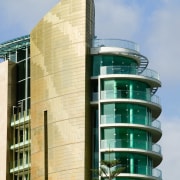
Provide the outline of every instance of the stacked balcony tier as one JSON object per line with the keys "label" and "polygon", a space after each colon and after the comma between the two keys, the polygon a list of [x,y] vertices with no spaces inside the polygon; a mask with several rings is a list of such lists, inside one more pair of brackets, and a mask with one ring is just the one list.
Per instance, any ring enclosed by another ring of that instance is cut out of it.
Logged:
{"label": "stacked balcony tier", "polygon": [[111,40],[103,41],[98,39],[91,50],[92,59],[91,64],[91,84],[92,100],[91,98],[93,132],[93,146],[94,158],[93,163],[96,168],[102,160],[119,160],[125,169],[116,179],[130,180],[141,179],[154,180],[161,179],[161,171],[155,168],[162,162],[161,146],[156,143],[160,140],[162,134],[160,122],[157,119],[161,112],[161,106],[159,97],[155,94],[157,90],[161,85],[158,73],[147,68],[148,63],[148,59],[140,54],[138,50],[138,46],[129,41],[113,40],[111,45]]}

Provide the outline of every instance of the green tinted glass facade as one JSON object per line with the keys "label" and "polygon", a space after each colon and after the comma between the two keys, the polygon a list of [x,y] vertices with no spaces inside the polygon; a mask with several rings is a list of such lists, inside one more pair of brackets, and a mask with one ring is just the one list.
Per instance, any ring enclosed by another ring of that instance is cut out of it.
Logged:
{"label": "green tinted glass facade", "polygon": [[98,154],[97,158],[93,158],[93,167],[96,167],[103,160],[109,161],[110,160],[117,160],[121,162],[121,166],[125,167],[125,170],[114,179],[129,180],[137,180],[141,177],[150,180],[161,179],[161,173],[154,173],[162,158],[160,147],[156,142],[161,138],[156,136],[159,131],[161,135],[161,130],[153,127],[153,123],[157,118],[160,115],[161,107],[158,101],[154,101],[155,91],[161,85],[160,81],[153,76],[154,71],[146,69],[148,64],[148,60],[138,52],[132,49],[111,46],[103,44],[103,46],[97,46],[92,49],[91,74],[92,99],[91,103],[94,114],[92,118],[96,133],[93,132],[93,146],[97,148],[93,148],[93,157]]}
{"label": "green tinted glass facade", "polygon": [[92,75],[94,76],[98,76],[100,73],[100,67],[107,66],[121,66],[125,72],[129,73],[133,73],[137,66],[137,62],[130,58],[121,56],[113,55],[94,55],[92,58]]}

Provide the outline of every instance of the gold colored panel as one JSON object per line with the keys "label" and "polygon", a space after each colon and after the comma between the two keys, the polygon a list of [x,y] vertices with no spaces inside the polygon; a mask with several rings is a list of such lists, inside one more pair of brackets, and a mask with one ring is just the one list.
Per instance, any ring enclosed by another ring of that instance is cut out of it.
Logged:
{"label": "gold colored panel", "polygon": [[[94,21],[94,17],[89,17],[94,13],[93,0],[61,0],[39,23],[34,29],[31,34],[31,113],[32,125],[31,129],[32,143],[32,158],[31,167],[32,179],[42,179],[48,171],[48,179],[54,179],[69,180],[90,179],[91,153],[91,140],[90,130],[85,129],[90,128],[89,109],[89,84],[88,86],[89,79],[90,59],[87,58],[93,35],[93,26],[89,19]],[[48,129],[48,150],[45,150],[45,142],[44,111],[47,111]],[[45,158],[48,163],[48,170],[44,166]],[[87,27],[92,29],[87,31]],[[92,14],[88,11],[93,11]],[[37,160],[42,162],[36,162]]]}

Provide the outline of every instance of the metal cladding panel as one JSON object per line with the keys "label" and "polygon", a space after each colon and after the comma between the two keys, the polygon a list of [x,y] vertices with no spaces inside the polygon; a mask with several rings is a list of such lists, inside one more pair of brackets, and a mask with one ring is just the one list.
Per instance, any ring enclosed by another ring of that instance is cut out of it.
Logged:
{"label": "metal cladding panel", "polygon": [[[90,68],[87,61],[88,57],[90,44],[94,31],[93,23],[94,19],[94,4],[92,0],[62,0],[50,11],[49,11],[34,29],[31,34],[31,109],[31,142],[32,146],[31,153],[31,176],[33,180],[42,179],[47,177],[50,179],[72,180],[81,179],[86,179],[90,178],[90,160],[86,157],[91,155],[91,149],[87,142],[90,138],[90,134],[85,132],[89,119],[88,113],[89,99],[87,79],[89,78],[87,75]],[[86,30],[89,23],[92,30]],[[92,13],[87,13],[88,7]],[[44,112],[48,113],[45,119]],[[44,124],[46,118],[47,126]]]}
{"label": "metal cladding panel", "polygon": [[8,132],[10,129],[10,118],[12,107],[15,103],[15,97],[16,93],[15,86],[16,82],[15,77],[16,77],[15,64],[11,62],[7,61],[0,63],[0,87],[1,91],[0,96],[1,101],[0,102],[0,130],[1,134],[0,139],[0,179],[3,180],[9,179],[9,171],[10,153],[9,149],[11,140],[10,137],[10,133]]}

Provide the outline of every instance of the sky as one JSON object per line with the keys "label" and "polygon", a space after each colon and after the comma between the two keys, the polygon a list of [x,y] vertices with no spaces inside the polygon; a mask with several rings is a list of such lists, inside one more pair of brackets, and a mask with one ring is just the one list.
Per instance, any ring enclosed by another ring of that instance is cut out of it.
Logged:
{"label": "sky", "polygon": [[[140,44],[140,53],[149,58],[149,68],[157,71],[160,75],[162,83],[162,88],[159,89],[157,94],[161,99],[161,103],[163,111],[158,119],[161,121],[163,136],[159,143],[162,147],[163,158],[163,162],[158,168],[162,170],[163,176],[163,180],[170,180],[179,179],[180,175],[180,155],[179,151],[180,147],[180,120],[180,72],[180,0],[95,0],[96,12],[96,34],[97,38],[114,38],[130,40]],[[43,0],[39,1],[35,0],[1,0],[0,11],[0,43],[30,33],[32,29],[38,22],[59,0]]]}

